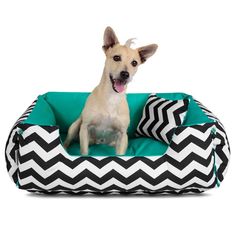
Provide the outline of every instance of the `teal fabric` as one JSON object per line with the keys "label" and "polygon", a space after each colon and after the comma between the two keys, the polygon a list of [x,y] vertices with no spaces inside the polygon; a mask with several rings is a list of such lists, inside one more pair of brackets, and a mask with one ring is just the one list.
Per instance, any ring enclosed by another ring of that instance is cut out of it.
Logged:
{"label": "teal fabric", "polygon": [[[156,156],[163,155],[168,147],[168,145],[162,142],[153,139],[141,137],[142,138],[139,138],[129,139],[128,146],[125,156]],[[89,148],[89,155],[94,156],[112,156],[116,155],[115,152],[115,148],[107,145],[101,144],[97,144],[99,145],[91,145]],[[69,148],[68,147],[67,151],[70,155],[74,155],[76,156],[80,155],[80,146],[78,142],[73,142]],[[60,134],[62,143],[64,142],[66,135],[65,133]]]}
{"label": "teal fabric", "polygon": [[[62,142],[70,125],[79,117],[84,106],[89,93],[85,92],[50,92],[43,95],[39,96],[35,107],[28,118],[23,123],[51,126],[59,126],[61,134]],[[164,153],[167,147],[167,145],[152,139],[146,138],[135,138],[135,131],[142,116],[142,111],[150,93],[135,93],[131,94],[127,94],[127,99],[130,111],[130,125],[128,129],[129,145],[127,152],[127,155],[160,155]],[[212,122],[202,111],[194,101],[192,96],[182,93],[158,93],[157,95],[160,97],[172,100],[177,100],[186,98],[190,101],[187,114],[183,125],[187,126],[204,123]],[[114,148],[103,145],[95,145],[90,147],[90,155],[114,155]],[[79,155],[79,145],[75,143],[69,148],[69,152],[73,155]]]}
{"label": "teal fabric", "polygon": [[40,95],[34,108],[27,119],[22,122],[24,123],[40,125],[43,125],[54,126],[58,124],[56,120],[55,114],[52,109],[52,108],[45,99],[45,97],[44,95]]}
{"label": "teal fabric", "polygon": [[188,96],[189,102],[188,110],[187,115],[185,118],[184,124],[182,124],[186,126],[190,126],[192,125],[206,123],[213,122],[213,120],[212,120],[206,116],[202,110],[199,107],[195,101],[194,101],[192,96]]}

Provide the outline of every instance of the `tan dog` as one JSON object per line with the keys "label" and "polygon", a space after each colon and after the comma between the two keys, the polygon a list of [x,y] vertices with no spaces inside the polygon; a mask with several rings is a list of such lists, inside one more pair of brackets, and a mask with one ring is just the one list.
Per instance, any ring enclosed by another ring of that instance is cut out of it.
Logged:
{"label": "tan dog", "polygon": [[130,48],[131,40],[128,40],[125,45],[120,45],[118,40],[112,28],[107,27],[104,33],[104,44],[103,49],[106,55],[105,65],[101,81],[97,87],[92,92],[87,99],[85,106],[79,118],[69,128],[67,137],[63,146],[66,148],[70,145],[71,141],[79,135],[80,145],[80,150],[82,155],[88,155],[88,148],[90,144],[97,144],[102,143],[114,146],[117,155],[123,155],[126,151],[128,143],[127,131],[130,121],[129,110],[126,98],[126,91],[127,85],[132,79],[137,70],[138,66],[146,61],[146,59],[153,55],[157,49],[157,45],[153,44],[135,49]]}

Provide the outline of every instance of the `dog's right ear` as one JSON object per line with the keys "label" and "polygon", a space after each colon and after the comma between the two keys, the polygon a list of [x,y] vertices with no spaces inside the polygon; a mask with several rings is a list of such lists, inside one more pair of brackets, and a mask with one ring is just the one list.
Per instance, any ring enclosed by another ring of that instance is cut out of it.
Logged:
{"label": "dog's right ear", "polygon": [[116,37],[115,33],[112,28],[108,26],[105,30],[104,35],[104,41],[103,50],[106,52],[108,48],[112,47],[116,44],[119,43],[117,36]]}

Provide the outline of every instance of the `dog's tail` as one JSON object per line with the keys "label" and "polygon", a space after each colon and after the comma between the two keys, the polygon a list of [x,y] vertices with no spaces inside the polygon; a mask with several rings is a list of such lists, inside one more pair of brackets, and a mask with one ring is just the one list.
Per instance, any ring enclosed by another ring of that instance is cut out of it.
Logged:
{"label": "dog's tail", "polygon": [[68,130],[68,133],[66,139],[64,143],[64,148],[68,148],[72,140],[74,139],[78,136],[80,127],[82,122],[82,118],[80,117],[73,123],[72,123]]}

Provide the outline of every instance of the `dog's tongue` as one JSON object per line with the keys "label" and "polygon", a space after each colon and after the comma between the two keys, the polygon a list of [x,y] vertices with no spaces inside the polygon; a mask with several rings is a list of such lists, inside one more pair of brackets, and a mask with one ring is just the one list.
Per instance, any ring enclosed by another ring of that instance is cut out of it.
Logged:
{"label": "dog's tongue", "polygon": [[122,81],[118,80],[115,80],[114,86],[117,92],[118,91],[120,93],[124,91],[125,89],[125,85]]}

